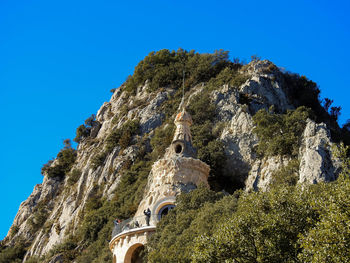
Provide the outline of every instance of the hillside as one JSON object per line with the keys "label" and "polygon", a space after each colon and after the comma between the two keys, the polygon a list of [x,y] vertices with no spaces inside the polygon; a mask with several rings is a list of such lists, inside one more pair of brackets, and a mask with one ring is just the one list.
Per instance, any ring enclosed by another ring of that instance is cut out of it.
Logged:
{"label": "hillside", "polygon": [[[332,212],[333,203],[329,203],[329,210],[317,206],[320,197],[326,205],[330,196],[335,200],[343,200],[345,205],[334,207],[334,214],[344,216],[339,222],[349,224],[349,199],[342,199],[349,188],[344,149],[335,146],[341,141],[349,143],[349,131],[347,126],[340,128],[337,123],[339,108],[331,106],[325,99],[321,104],[320,91],[315,83],[303,76],[282,71],[270,61],[255,59],[245,66],[237,60],[228,60],[228,52],[218,51],[213,54],[199,54],[194,52],[161,50],[150,54],[138,64],[133,75],[120,87],[114,91],[110,101],[103,104],[97,113],[78,128],[75,140],[80,144],[75,151],[67,140],[55,160],[44,165],[42,171],[44,176],[42,184],[36,185],[31,195],[21,205],[9,233],[2,242],[0,262],[59,262],[112,262],[108,244],[115,218],[127,219],[135,213],[144,191],[152,164],[164,154],[171,141],[174,130],[173,121],[182,97],[182,79],[185,71],[184,98],[186,109],[193,117],[192,135],[198,158],[211,166],[209,181],[211,190],[199,189],[179,197],[178,206],[160,225],[159,230],[151,239],[148,260],[154,262],[213,262],[217,259],[227,260],[227,251],[234,251],[243,258],[236,262],[280,262],[282,258],[294,262],[308,261],[313,258],[312,246],[316,243],[307,243],[312,229]],[[260,229],[254,253],[249,250],[249,230],[253,228]],[[230,228],[241,229],[244,233],[225,232],[219,222],[228,220]],[[296,217],[300,219],[293,229],[284,230]],[[219,253],[218,244],[227,244],[227,250]],[[350,239],[349,230],[343,231],[345,243]],[[258,254],[264,249],[273,247],[266,255]],[[341,251],[345,255],[350,251],[347,244]],[[243,227],[240,220],[253,223]],[[312,252],[299,253],[302,248],[307,248]],[[313,239],[321,239],[321,234],[315,233]],[[168,232],[180,231],[175,237]],[[276,240],[271,239],[279,234],[283,236]],[[264,224],[256,226],[259,218]],[[194,244],[183,251],[188,243]],[[327,185],[321,182],[336,181]],[[285,216],[286,222],[279,221]],[[270,223],[270,228],[262,229]]]}

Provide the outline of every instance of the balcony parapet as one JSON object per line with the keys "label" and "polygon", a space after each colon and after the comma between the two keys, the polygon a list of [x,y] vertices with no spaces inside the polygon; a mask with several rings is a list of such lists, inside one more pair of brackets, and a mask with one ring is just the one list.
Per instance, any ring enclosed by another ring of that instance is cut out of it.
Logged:
{"label": "balcony parapet", "polygon": [[147,236],[150,232],[154,232],[156,230],[156,226],[155,225],[149,226],[142,226],[137,228],[129,229],[125,230],[114,236],[110,242],[109,243],[110,250],[113,251],[114,247],[120,245],[121,247],[124,243],[124,242],[128,243],[130,240],[132,236],[136,236],[145,235]]}

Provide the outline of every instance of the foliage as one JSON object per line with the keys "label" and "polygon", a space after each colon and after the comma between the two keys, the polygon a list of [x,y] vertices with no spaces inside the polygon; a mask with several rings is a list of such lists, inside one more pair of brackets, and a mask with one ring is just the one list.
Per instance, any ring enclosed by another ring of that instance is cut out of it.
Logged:
{"label": "foliage", "polygon": [[343,141],[346,136],[346,142],[347,146],[350,142],[349,134],[344,130],[340,129],[337,121],[341,111],[341,107],[337,106],[330,107],[334,100],[327,98],[320,100],[320,90],[316,83],[308,79],[304,76],[300,76],[297,74],[287,73],[289,72],[283,74],[285,84],[284,89],[291,104],[292,104],[296,107],[303,106],[310,108],[314,112],[315,116],[315,121],[319,123],[322,122],[326,123],[331,133],[331,137],[333,141],[338,142]]}
{"label": "foliage", "polygon": [[193,143],[197,150],[197,158],[198,158],[208,164],[211,168],[209,180],[211,187],[215,190],[221,190],[227,187],[228,183],[233,178],[223,170],[226,160],[223,143],[217,140],[217,137],[214,133],[214,127],[213,123],[216,113],[216,106],[210,101],[209,90],[193,97],[189,106],[188,110],[192,117],[194,125],[191,128],[192,131]]}
{"label": "foliage", "polygon": [[69,139],[65,140],[65,145],[63,149],[58,153],[56,158],[56,162],[53,166],[53,161],[51,160],[46,164],[44,164],[41,170],[41,173],[49,178],[54,178],[63,179],[68,172],[69,172],[73,165],[76,159],[77,154],[75,149],[71,148],[71,144]]}
{"label": "foliage", "polygon": [[299,173],[298,175],[300,163],[301,162],[297,159],[291,159],[287,165],[283,167],[278,170],[273,172],[272,177],[271,183],[273,186],[276,185],[283,185],[294,186],[296,185],[299,178]]}
{"label": "foliage", "polygon": [[73,169],[68,175],[67,183],[70,185],[74,185],[79,179],[81,175],[81,170],[76,168],[77,169]]}
{"label": "foliage", "polygon": [[93,127],[98,123],[96,120],[96,115],[94,114],[93,113],[90,117],[85,120],[85,123],[79,126],[76,131],[76,136],[74,139],[75,142],[80,143],[82,139],[83,139],[89,136]]}
{"label": "foliage", "polygon": [[312,112],[306,107],[300,107],[295,110],[290,110],[285,114],[274,114],[263,109],[257,112],[253,117],[253,121],[256,126],[253,131],[256,133],[259,138],[259,144],[257,148],[257,152],[262,155],[270,156],[281,155],[297,156],[301,141],[301,137],[306,125],[306,119],[312,116]]}
{"label": "foliage", "polygon": [[46,220],[47,216],[46,216],[44,225],[42,226],[41,226],[43,230],[43,231],[45,234],[49,234],[51,230],[53,223],[53,221],[51,220]]}
{"label": "foliage", "polygon": [[36,256],[32,256],[30,257],[24,262],[29,263],[36,263],[40,262],[40,257]]}
{"label": "foliage", "polygon": [[211,101],[208,90],[206,91],[193,97],[189,106],[187,110],[191,114],[193,121],[194,125],[199,125],[203,124],[207,121],[213,121],[216,114],[215,112],[216,108],[215,104]]}
{"label": "foliage", "polygon": [[216,229],[212,235],[204,234],[195,239],[192,256],[192,262],[348,262],[350,251],[349,243],[350,237],[349,225],[350,221],[350,201],[348,193],[350,189],[350,183],[349,172],[335,182],[329,183],[320,183],[316,185],[304,186],[302,191],[300,186],[296,187],[285,184],[274,184],[270,191],[262,192],[245,193],[239,197],[237,210],[223,221]]}
{"label": "foliage", "polygon": [[297,107],[304,106],[310,108],[314,111],[317,116],[321,116],[319,114],[320,112],[322,116],[324,111],[320,104],[319,100],[320,90],[316,83],[308,79],[304,76],[300,76],[297,74],[284,73],[285,86],[285,90],[290,101]]}
{"label": "foliage", "polygon": [[175,129],[175,124],[171,123],[164,126],[165,127],[161,126],[155,129],[154,136],[151,138],[150,143],[152,147],[153,151],[150,153],[152,157],[152,159],[156,160],[164,155],[166,148],[171,144],[173,137],[173,136]]}
{"label": "foliage", "polygon": [[58,254],[62,256],[62,263],[70,263],[77,256],[79,252],[76,250],[77,246],[77,240],[72,236],[68,236],[64,241],[60,243],[53,246],[53,247],[46,256],[42,259],[40,259],[42,263],[43,262],[48,262],[53,256],[58,255]]}
{"label": "foliage", "polygon": [[341,160],[343,165],[343,172],[337,181],[330,183],[321,183],[314,185],[294,186],[294,181],[289,179],[299,164],[297,160],[291,160],[287,166],[276,172],[275,176],[281,177],[271,187],[270,191],[262,192],[238,192],[234,195],[224,196],[220,193],[216,193],[202,187],[187,194],[181,194],[177,199],[177,205],[157,226],[156,232],[149,241],[148,262],[348,262],[350,254],[350,232],[349,228],[350,218],[350,198],[348,194],[350,190],[350,160],[347,156],[349,147],[340,146],[335,151],[335,156]]}
{"label": "foliage", "polygon": [[19,243],[11,247],[6,247],[2,245],[0,247],[0,263],[21,263],[25,253],[26,253],[26,249],[24,243],[20,242]]}
{"label": "foliage", "polygon": [[173,85],[178,87],[181,86],[184,70],[187,75],[186,77],[186,81],[188,85],[192,86],[198,83],[209,80],[217,75],[225,66],[237,65],[241,64],[230,62],[228,58],[228,52],[221,50],[216,51],[212,54],[199,54],[192,51],[189,52],[182,49],[175,51],[171,51],[164,49],[157,52],[152,52],[141,61],[136,67],[133,75],[129,77],[126,83],[126,90],[132,93],[134,93],[139,85],[143,85],[149,79],[149,90],[154,91],[162,87]]}
{"label": "foliage", "polygon": [[342,130],[341,128],[342,140],[343,141],[345,145],[350,145],[350,119],[348,119],[343,125]]}
{"label": "foliage", "polygon": [[[231,195],[215,192],[202,187],[189,193],[180,195],[177,200],[177,207],[161,220],[157,227],[157,232],[150,238],[148,258],[149,262],[311,262],[319,261],[326,262],[329,258],[316,257],[318,249],[328,252],[337,253],[345,263],[348,254],[347,245],[349,234],[345,227],[348,222],[348,188],[343,188],[348,182],[338,183],[349,179],[345,176],[334,183],[331,191],[328,185],[305,187],[303,192],[299,186],[295,187],[297,168],[300,164],[295,157],[290,163],[273,174],[273,181],[270,192],[244,193],[238,191]],[[128,121],[121,127],[113,131],[106,140],[105,148],[98,154],[92,157],[92,165],[94,169],[103,164],[107,155],[117,147],[122,150],[133,144],[138,151],[135,161],[126,160],[122,169],[118,171],[120,182],[111,201],[103,197],[104,185],[96,186],[96,190],[84,208],[77,230],[64,242],[52,249],[45,260],[49,259],[58,254],[63,255],[64,262],[111,262],[112,258],[108,246],[114,218],[126,219],[134,214],[142,197],[153,162],[163,155],[166,149],[170,144],[174,130],[173,118],[182,96],[181,83],[184,69],[186,75],[185,92],[195,85],[203,81],[207,82],[200,94],[193,97],[188,110],[192,115],[194,122],[192,127],[193,143],[197,149],[199,158],[211,166],[210,182],[211,188],[217,191],[227,187],[236,189],[240,187],[231,172],[224,169],[226,161],[224,145],[218,140],[220,133],[219,123],[215,123],[216,109],[210,98],[211,91],[227,84],[233,88],[240,86],[248,78],[237,70],[242,66],[237,60],[234,64],[228,60],[228,52],[218,51],[213,54],[198,54],[193,51],[188,52],[180,49],[176,52],[166,50],[150,53],[135,69],[135,73],[126,82],[124,88],[132,95],[140,85],[147,83],[149,91],[155,91],[162,87],[169,86],[175,90],[161,106],[165,117],[162,125],[152,133],[140,138],[138,121]],[[306,118],[311,116],[311,112],[304,107],[283,114],[276,114],[265,111],[258,112],[255,117],[256,132],[260,140],[258,152],[265,155],[284,154],[296,157]],[[289,99],[295,97],[297,106],[305,105],[314,109],[319,109],[318,86],[304,77],[285,75]],[[94,117],[77,129],[77,143],[89,136],[95,121]],[[69,171],[71,167],[60,174],[68,174],[67,184],[73,185],[80,179],[81,171],[77,170]],[[45,209],[36,215],[36,221],[50,226],[52,222],[46,222]],[[340,248],[327,246],[323,243],[324,239],[339,244]],[[240,94],[240,102],[249,103],[250,95]],[[314,241],[321,236],[325,237],[318,243]],[[336,230],[334,234],[329,232],[330,226]],[[52,169],[50,164],[45,167],[45,171]],[[123,105],[124,113],[128,111],[128,107]],[[142,105],[143,101],[137,101],[135,105]],[[328,194],[318,195],[321,190]],[[344,169],[343,173],[348,174],[349,170]],[[1,247],[0,260],[3,255]],[[328,216],[327,208],[331,208]]]}
{"label": "foliage", "polygon": [[228,217],[216,229],[212,235],[205,234],[195,240],[192,258],[192,262],[295,262],[298,252],[298,247],[295,245],[301,232],[310,225],[309,218],[314,218],[315,214],[313,210],[303,204],[304,195],[294,196],[294,188],[288,187],[276,188],[268,192],[243,194],[239,199],[237,211]]}
{"label": "foliage", "polygon": [[333,106],[335,107],[331,107],[330,114],[331,118],[335,120],[336,121],[337,121],[340,115],[341,107],[339,106],[337,107]]}
{"label": "foliage", "polygon": [[313,208],[318,212],[320,216],[314,227],[308,232],[301,235],[299,242],[303,250],[299,257],[303,262],[348,262],[350,257],[350,231],[349,227],[350,219],[350,202],[349,198],[350,184],[350,159],[348,155],[350,151],[350,147],[342,143],[333,147],[333,152],[336,158],[340,159],[342,166],[342,170],[336,182],[326,184],[322,183],[318,185],[318,195],[311,195],[310,203]]}
{"label": "foliage", "polygon": [[92,169],[96,169],[103,164],[107,156],[110,152],[112,152],[115,147],[120,146],[121,151],[122,150],[129,146],[130,146],[133,136],[137,135],[139,132],[139,120],[130,120],[126,122],[125,122],[122,127],[119,128],[112,131],[106,139],[105,150],[97,154],[92,157],[91,165]]}
{"label": "foliage", "polygon": [[91,168],[95,170],[96,169],[103,164],[107,156],[107,152],[105,151],[102,152],[97,154],[92,157],[91,162]]}
{"label": "foliage", "polygon": [[112,151],[117,145],[120,145],[121,149],[124,149],[129,146],[130,143],[133,136],[139,133],[139,120],[130,120],[126,122],[125,122],[122,127],[113,131],[112,132],[107,138],[106,141],[106,150],[108,153]]}
{"label": "foliage", "polygon": [[349,198],[350,186],[349,173],[346,177],[342,177],[335,183],[328,183],[330,184],[321,183],[318,187],[318,195],[311,195],[309,203],[320,216],[313,228],[300,236],[299,243],[303,249],[298,258],[303,262],[349,262],[350,256],[350,230],[349,226],[350,222],[350,202]]}
{"label": "foliage", "polygon": [[48,217],[49,213],[45,204],[43,200],[36,205],[34,212],[33,210],[33,212],[32,216],[28,219],[28,223],[31,229],[31,232],[34,233],[38,231],[39,229],[43,227]]}
{"label": "foliage", "polygon": [[238,72],[238,69],[242,66],[239,64],[233,64],[226,67],[222,70],[221,70],[219,74],[208,81],[208,86],[210,90],[216,89],[226,84],[227,84],[231,87],[233,87],[237,88],[243,84],[249,78],[248,75],[244,74]]}
{"label": "foliage", "polygon": [[148,244],[149,249],[148,262],[190,262],[191,249],[191,245],[195,237],[205,233],[211,234],[220,218],[224,215],[229,215],[235,210],[236,202],[236,197],[232,196],[223,197],[223,193],[216,193],[202,186],[197,189],[187,194],[183,193],[177,199],[177,206],[165,217],[158,223],[156,233],[152,235]]}
{"label": "foliage", "polygon": [[73,140],[78,143],[80,143],[82,139],[88,137],[90,134],[90,130],[83,124],[79,126],[76,130],[76,136]]}

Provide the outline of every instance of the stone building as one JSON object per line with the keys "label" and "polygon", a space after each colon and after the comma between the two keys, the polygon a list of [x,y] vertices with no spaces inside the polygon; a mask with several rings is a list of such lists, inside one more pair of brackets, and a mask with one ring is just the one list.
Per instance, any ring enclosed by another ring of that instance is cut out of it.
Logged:
{"label": "stone building", "polygon": [[113,254],[113,263],[137,263],[142,262],[140,256],[148,237],[155,231],[156,226],[160,219],[168,213],[168,211],[175,207],[176,196],[182,192],[187,192],[202,184],[209,186],[207,180],[210,168],[208,165],[196,158],[196,152],[192,145],[192,138],[190,130],[192,123],[192,119],[189,113],[185,111],[184,107],[180,106],[180,110],[175,119],[176,130],[171,144],[167,149],[164,157],[153,164],[149,177],[147,186],[142,200],[134,217],[128,220],[122,222],[116,223],[109,246]]}

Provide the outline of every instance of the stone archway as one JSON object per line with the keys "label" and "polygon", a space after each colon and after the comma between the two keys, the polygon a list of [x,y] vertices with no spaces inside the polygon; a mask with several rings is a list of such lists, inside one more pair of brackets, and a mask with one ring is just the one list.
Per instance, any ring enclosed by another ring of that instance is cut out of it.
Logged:
{"label": "stone archway", "polygon": [[129,248],[125,255],[124,263],[143,263],[143,259],[142,256],[144,249],[144,245],[140,243],[136,243],[138,244],[135,244]]}

